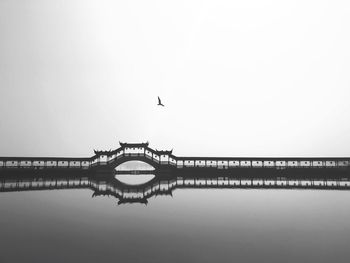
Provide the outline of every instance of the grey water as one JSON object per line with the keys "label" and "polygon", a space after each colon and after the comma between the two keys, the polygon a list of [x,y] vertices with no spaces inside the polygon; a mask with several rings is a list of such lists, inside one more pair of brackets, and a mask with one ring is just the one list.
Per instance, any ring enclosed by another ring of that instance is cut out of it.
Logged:
{"label": "grey water", "polygon": [[52,190],[15,192],[0,193],[0,262],[106,262],[110,261],[131,262],[347,262],[350,255],[350,213],[349,209],[350,191],[267,189],[175,189],[171,195],[150,196],[147,205],[136,203],[118,205],[114,197],[102,196],[92,197],[91,189]]}

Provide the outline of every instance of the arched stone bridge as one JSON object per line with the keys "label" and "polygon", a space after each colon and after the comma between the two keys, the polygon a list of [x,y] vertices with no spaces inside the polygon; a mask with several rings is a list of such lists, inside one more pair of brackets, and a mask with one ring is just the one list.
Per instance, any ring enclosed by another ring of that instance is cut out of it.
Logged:
{"label": "arched stone bridge", "polygon": [[168,151],[161,151],[150,148],[148,143],[120,143],[120,147],[116,150],[104,151],[94,151],[94,156],[88,158],[42,157],[0,157],[0,170],[17,169],[80,169],[84,170],[95,169],[113,169],[125,162],[135,160],[147,163],[157,169],[161,168],[181,170],[222,169],[269,169],[281,170],[286,169],[314,169],[327,168],[344,172],[350,171],[350,157],[329,158],[327,157],[308,158],[292,157],[281,158],[267,157],[262,158],[256,157],[180,157],[173,155],[172,150]]}

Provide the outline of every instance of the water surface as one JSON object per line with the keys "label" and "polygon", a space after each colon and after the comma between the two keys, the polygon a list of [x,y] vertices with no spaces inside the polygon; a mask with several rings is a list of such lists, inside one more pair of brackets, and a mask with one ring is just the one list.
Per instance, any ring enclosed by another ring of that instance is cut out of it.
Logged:
{"label": "water surface", "polygon": [[118,205],[116,198],[105,196],[92,197],[91,189],[76,189],[74,190],[52,190],[0,193],[0,222],[1,226],[0,247],[0,262],[92,262],[111,261],[134,262],[348,262],[350,254],[350,219],[349,204],[350,192],[329,190],[219,189],[177,189],[170,195],[151,196],[147,205],[138,203]]}

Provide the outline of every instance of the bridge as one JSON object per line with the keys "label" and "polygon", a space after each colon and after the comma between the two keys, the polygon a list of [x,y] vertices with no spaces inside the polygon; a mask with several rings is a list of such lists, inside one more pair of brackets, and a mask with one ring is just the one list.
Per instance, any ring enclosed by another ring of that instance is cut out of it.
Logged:
{"label": "bridge", "polygon": [[149,147],[149,142],[144,143],[121,143],[118,149],[107,151],[94,151],[93,157],[83,158],[51,157],[0,157],[0,170],[16,169],[76,169],[80,170],[103,169],[114,169],[121,164],[133,160],[141,161],[147,163],[157,169],[165,168],[174,170],[175,169],[183,170],[190,169],[227,169],[231,170],[238,169],[273,169],[277,170],[284,169],[320,169],[320,168],[345,171],[350,171],[350,157],[321,157],[310,157],[306,158],[296,157],[233,157],[179,157],[174,155],[171,150],[163,151],[155,150]]}

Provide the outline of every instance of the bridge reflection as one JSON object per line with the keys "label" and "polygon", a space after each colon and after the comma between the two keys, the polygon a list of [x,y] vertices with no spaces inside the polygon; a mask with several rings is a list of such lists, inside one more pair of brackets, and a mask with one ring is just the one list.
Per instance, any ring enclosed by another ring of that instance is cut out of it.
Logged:
{"label": "bridge reflection", "polygon": [[350,190],[350,178],[326,176],[305,176],[305,175],[289,177],[263,176],[250,176],[242,174],[241,176],[233,176],[224,173],[212,172],[207,174],[203,173],[184,174],[178,173],[173,173],[157,174],[153,179],[140,185],[131,185],[121,182],[113,176],[104,174],[97,176],[88,172],[75,172],[41,171],[39,172],[19,172],[3,174],[0,180],[0,192],[32,191],[43,190],[76,189],[89,189],[93,191],[92,197],[103,196],[111,196],[116,198],[118,204],[131,203],[140,203],[147,204],[149,199],[154,196],[165,195],[172,196],[173,191],[177,189],[235,189],[239,188],[244,189],[312,189],[337,190]]}

